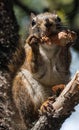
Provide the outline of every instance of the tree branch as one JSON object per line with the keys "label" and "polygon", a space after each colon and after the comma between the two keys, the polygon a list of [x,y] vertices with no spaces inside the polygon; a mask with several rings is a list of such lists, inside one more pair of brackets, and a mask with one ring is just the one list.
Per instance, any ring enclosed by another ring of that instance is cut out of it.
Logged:
{"label": "tree branch", "polygon": [[52,112],[45,115],[42,115],[39,119],[35,125],[31,130],[49,130],[47,129],[52,130],[59,130],[59,129],[64,121],[65,121],[66,118],[70,116],[71,112],[74,110],[74,106],[78,104],[79,102],[79,72],[77,72],[71,81],[67,84],[65,88],[59,96],[59,97],[56,98],[56,101],[52,104],[51,104],[53,107]]}

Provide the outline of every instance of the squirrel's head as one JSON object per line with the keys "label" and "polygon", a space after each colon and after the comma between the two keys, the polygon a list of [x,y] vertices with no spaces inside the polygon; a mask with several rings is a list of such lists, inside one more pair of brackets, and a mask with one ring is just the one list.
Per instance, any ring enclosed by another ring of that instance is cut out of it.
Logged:
{"label": "squirrel's head", "polygon": [[60,28],[61,30],[61,24],[62,26],[61,21],[61,20],[59,16],[55,13],[50,13],[46,12],[48,13],[43,13],[35,16],[34,14],[31,14],[31,24],[30,33],[36,34],[37,35],[41,37],[44,36],[49,36],[53,34],[57,34],[55,33],[59,32]]}

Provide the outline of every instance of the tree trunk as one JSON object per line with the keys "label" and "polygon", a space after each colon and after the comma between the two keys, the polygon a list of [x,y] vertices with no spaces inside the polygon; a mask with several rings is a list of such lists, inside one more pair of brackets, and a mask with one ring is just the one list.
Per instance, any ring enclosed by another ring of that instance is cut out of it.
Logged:
{"label": "tree trunk", "polygon": [[[24,55],[24,51],[20,44],[18,44],[19,42],[19,37],[18,33],[19,27],[16,21],[16,19],[14,15],[13,9],[13,5],[12,0],[0,0],[0,130],[19,130],[18,124],[19,125],[21,121],[21,120],[18,113],[17,114],[17,110],[14,105],[12,98],[12,91],[11,93],[12,87],[12,82],[14,75],[17,70],[21,65],[23,63],[24,59],[23,60],[25,53]],[[15,114],[15,118],[14,120],[14,116]],[[16,122],[15,124],[15,120],[16,118]]]}

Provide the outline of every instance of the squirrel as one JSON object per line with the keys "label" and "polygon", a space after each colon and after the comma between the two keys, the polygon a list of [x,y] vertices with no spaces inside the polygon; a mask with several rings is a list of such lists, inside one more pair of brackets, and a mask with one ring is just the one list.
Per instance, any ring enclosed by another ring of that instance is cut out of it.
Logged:
{"label": "squirrel", "polygon": [[13,82],[13,87],[12,89],[13,97],[15,104],[19,111],[20,115],[26,126],[28,130],[28,128],[32,127],[33,122],[36,121],[37,118],[38,120],[39,110],[41,106],[52,94],[52,88],[54,85],[61,84],[67,84],[70,78],[70,73],[69,69],[71,60],[70,50],[69,50],[71,45],[75,40],[76,39],[76,35],[75,32],[68,30],[64,29],[61,19],[57,14],[53,13],[45,12],[47,13],[44,13],[36,15],[32,14],[31,16],[31,20],[30,31],[28,38],[26,39],[25,50],[25,61],[16,75]]}

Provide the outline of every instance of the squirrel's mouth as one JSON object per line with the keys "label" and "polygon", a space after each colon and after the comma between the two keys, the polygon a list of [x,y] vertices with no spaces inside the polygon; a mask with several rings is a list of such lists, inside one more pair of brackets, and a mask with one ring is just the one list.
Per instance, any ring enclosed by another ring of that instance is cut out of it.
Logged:
{"label": "squirrel's mouth", "polygon": [[52,39],[58,34],[59,31],[55,30],[57,31],[48,32],[50,33],[46,32],[48,33],[45,32],[41,37],[41,44],[49,45],[50,46],[54,44],[52,43],[56,42]]}

